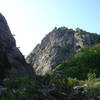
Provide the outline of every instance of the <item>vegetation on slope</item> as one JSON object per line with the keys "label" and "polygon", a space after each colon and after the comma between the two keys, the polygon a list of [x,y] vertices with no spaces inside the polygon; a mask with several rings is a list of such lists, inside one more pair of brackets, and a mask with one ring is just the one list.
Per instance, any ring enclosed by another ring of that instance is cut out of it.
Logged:
{"label": "vegetation on slope", "polygon": [[[99,77],[100,71],[99,63],[100,59],[100,44],[99,44],[92,46],[83,48],[81,52],[71,57],[67,60],[61,64],[56,67],[50,74],[43,76],[38,76],[34,75],[31,77],[15,78],[17,77],[10,79],[5,79],[1,81],[0,82],[0,100],[90,100],[94,98],[97,98],[100,96],[100,79],[96,79]],[[4,90],[3,92],[1,91]],[[93,99],[95,100],[97,99]]]}
{"label": "vegetation on slope", "polygon": [[94,77],[95,78],[93,74],[89,75],[88,79],[84,81],[79,81],[78,79],[74,78],[68,78],[63,77],[63,75],[60,76],[56,75],[56,76],[51,78],[50,76],[41,77],[41,76],[26,77],[22,78],[15,78],[7,80],[5,80],[0,86],[0,92],[1,90],[1,89],[5,89],[5,91],[1,93],[0,94],[0,100],[90,100],[90,98],[94,98],[95,97],[100,96],[100,82],[98,82],[94,81]]}
{"label": "vegetation on slope", "polygon": [[89,46],[82,49],[81,52],[71,57],[67,60],[63,62],[63,63],[59,65],[54,69],[53,69],[52,73],[54,74],[55,73],[59,73],[59,74],[61,73],[68,77],[71,77],[80,79],[84,80],[82,79],[87,79],[88,72],[89,73],[95,73],[97,77],[100,77],[100,44],[97,44],[93,46]]}

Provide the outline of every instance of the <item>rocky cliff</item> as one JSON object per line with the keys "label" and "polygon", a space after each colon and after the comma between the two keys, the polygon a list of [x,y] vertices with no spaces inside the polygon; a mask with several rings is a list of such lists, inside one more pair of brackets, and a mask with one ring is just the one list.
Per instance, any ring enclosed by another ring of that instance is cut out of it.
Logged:
{"label": "rocky cliff", "polygon": [[16,46],[16,42],[13,36],[14,35],[12,35],[6,20],[2,14],[0,14],[0,78],[6,77],[10,76],[8,77],[17,76],[23,76],[30,75],[32,73],[32,69],[30,65],[29,67],[29,64],[26,63],[24,57],[17,47]]}
{"label": "rocky cliff", "polygon": [[55,67],[55,66],[59,64],[70,56],[80,51],[81,48],[85,45],[90,45],[100,42],[100,37],[96,34],[90,33],[82,30],[78,28],[76,30],[65,28],[67,27],[62,27],[58,28],[54,28],[49,34],[47,34],[41,42],[41,44],[38,44],[34,49],[28,56],[26,60],[28,63],[32,65],[35,70],[36,74],[41,75],[47,74],[46,73],[51,71],[51,69]]}

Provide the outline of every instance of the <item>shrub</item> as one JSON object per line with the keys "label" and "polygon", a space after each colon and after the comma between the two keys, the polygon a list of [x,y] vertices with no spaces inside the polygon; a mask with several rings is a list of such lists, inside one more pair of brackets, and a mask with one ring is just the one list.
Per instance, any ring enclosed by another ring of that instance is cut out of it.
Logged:
{"label": "shrub", "polygon": [[100,82],[96,82],[94,85],[95,88],[100,89]]}
{"label": "shrub", "polygon": [[76,78],[68,78],[68,86],[72,86],[72,87],[79,84],[79,80]]}
{"label": "shrub", "polygon": [[96,74],[94,73],[88,73],[88,80],[90,81],[94,79],[96,79]]}

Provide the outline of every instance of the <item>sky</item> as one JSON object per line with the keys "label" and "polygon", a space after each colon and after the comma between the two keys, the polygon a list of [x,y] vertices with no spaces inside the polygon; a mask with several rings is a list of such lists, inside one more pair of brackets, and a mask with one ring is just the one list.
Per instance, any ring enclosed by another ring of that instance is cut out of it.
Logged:
{"label": "sky", "polygon": [[0,0],[0,12],[4,15],[7,20],[7,21],[12,33],[16,35],[15,37],[17,44],[18,47],[20,47],[21,52],[26,56],[30,53],[37,44],[40,43],[44,36],[51,31],[54,27],[58,27],[65,26],[69,28],[73,28],[74,29],[78,27],[93,33],[100,33],[100,0]]}

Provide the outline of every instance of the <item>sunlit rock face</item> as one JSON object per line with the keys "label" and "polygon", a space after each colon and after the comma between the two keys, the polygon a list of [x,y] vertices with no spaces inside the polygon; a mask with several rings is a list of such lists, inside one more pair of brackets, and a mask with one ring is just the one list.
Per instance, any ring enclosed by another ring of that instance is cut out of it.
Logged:
{"label": "sunlit rock face", "polygon": [[69,29],[65,27],[60,27],[59,29],[55,28],[45,36],[41,42],[41,44],[38,44],[34,49],[28,56],[26,60],[28,63],[32,65],[35,70],[36,74],[40,75],[44,75],[49,72],[57,65],[59,64],[70,56],[80,51],[81,48],[85,45],[91,45],[99,42],[100,40],[98,35],[97,34],[93,34],[82,30],[78,28],[74,31],[73,29]]}
{"label": "sunlit rock face", "polygon": [[24,58],[24,57],[20,51],[16,46],[16,42],[13,36],[14,35],[12,35],[6,20],[2,14],[0,14],[0,78],[7,77],[19,76],[23,76],[30,75],[32,72],[32,67],[27,64]]}

